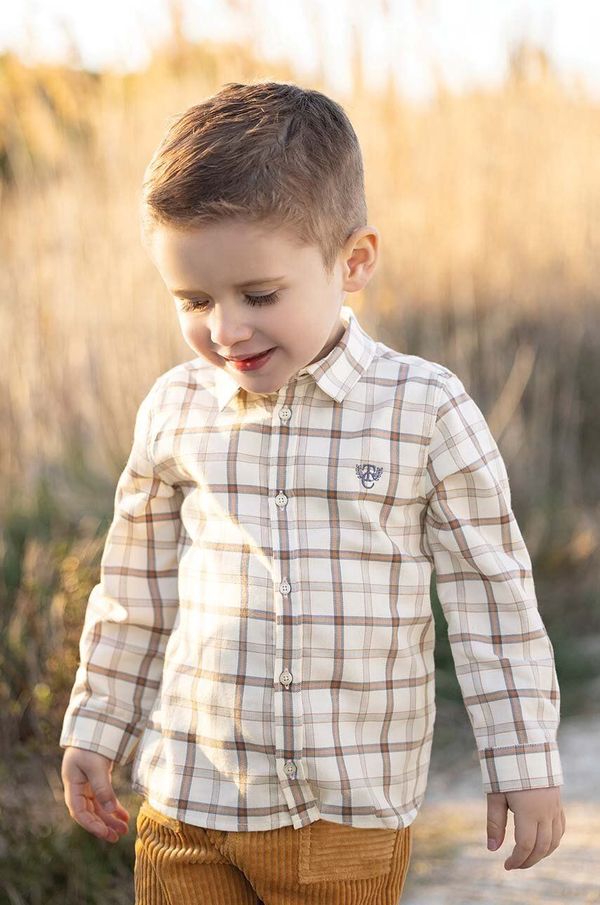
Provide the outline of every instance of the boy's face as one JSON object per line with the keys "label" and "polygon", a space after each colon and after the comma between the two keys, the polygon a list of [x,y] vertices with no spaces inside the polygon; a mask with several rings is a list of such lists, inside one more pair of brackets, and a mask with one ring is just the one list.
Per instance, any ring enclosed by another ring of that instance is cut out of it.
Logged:
{"label": "boy's face", "polygon": [[[148,247],[149,253],[175,303],[183,335],[190,348],[213,365],[229,372],[244,389],[261,394],[277,392],[297,371],[328,354],[343,334],[346,327],[339,316],[345,292],[360,289],[369,279],[376,260],[377,232],[370,226],[353,232],[330,277],[325,272],[318,247],[302,245],[287,231],[236,221],[223,221],[179,232],[165,226],[155,226]],[[254,369],[239,370],[227,359],[261,352],[274,349],[263,365]]]}

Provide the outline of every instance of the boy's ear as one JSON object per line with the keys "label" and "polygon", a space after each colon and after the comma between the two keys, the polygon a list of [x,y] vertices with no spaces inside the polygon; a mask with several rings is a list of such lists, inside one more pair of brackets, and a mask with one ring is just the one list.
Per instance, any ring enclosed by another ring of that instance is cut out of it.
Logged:
{"label": "boy's ear", "polygon": [[343,288],[347,291],[357,291],[361,289],[367,284],[374,272],[378,256],[379,232],[375,227],[365,226],[359,228],[352,233],[346,244],[344,264],[344,281]]}

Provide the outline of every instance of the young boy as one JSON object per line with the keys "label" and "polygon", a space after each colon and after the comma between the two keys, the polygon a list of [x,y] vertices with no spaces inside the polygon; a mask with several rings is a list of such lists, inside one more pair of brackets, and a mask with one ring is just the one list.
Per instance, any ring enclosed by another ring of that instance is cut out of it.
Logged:
{"label": "young boy", "polygon": [[115,511],[102,559],[100,581],[90,594],[80,644],[80,663],[60,738],[66,803],[72,818],[97,837],[115,841],[127,830],[128,812],[117,800],[110,779],[113,765],[132,763],[132,787],[145,798],[136,821],[135,902],[219,905],[307,903],[398,903],[410,860],[412,824],[424,799],[434,723],[434,630],[429,593],[432,568],[448,628],[456,671],[478,750],[487,802],[489,849],[503,844],[508,808],[514,813],[516,843],[505,869],[528,868],[555,850],[566,828],[559,792],[563,780],[556,738],[560,701],[552,648],[537,607],[530,558],[512,510],[507,470],[485,419],[457,376],[443,365],[390,348],[367,335],[343,297],[366,286],[375,269],[380,235],[368,222],[358,139],[342,107],[324,95],[289,83],[230,84],[174,121],[147,168],[142,207],[144,243],[173,299],[183,336],[197,356],[160,375],[138,408],[131,453],[116,490]]}

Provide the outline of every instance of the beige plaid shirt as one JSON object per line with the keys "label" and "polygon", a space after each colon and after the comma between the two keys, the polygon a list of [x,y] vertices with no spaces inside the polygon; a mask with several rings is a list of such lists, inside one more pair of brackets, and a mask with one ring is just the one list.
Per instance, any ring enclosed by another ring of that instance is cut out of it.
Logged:
{"label": "beige plaid shirt", "polygon": [[400,828],[414,821],[425,795],[435,713],[434,626],[430,604],[431,569],[446,619],[456,673],[475,738],[485,792],[533,789],[563,783],[557,740],[560,700],[552,647],[537,607],[530,558],[512,510],[507,470],[484,417],[455,374],[438,363],[394,350],[366,334],[349,305],[340,309],[347,330],[328,355],[301,370],[277,392],[263,396],[242,390],[232,376],[197,357],[160,375],[138,409],[132,450],[117,485],[114,515],[102,556],[100,580],[89,597],[80,644],[80,660],[59,743],[97,751],[121,765],[132,760],[132,786],[163,814],[200,826],[230,831],[260,831],[291,825],[297,829],[319,818],[366,828]]}

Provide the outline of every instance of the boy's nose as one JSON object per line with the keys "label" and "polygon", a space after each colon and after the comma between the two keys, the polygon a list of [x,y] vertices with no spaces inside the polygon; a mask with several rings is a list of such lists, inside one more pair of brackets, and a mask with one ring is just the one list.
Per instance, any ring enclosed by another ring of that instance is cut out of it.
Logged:
{"label": "boy's nose", "polygon": [[235,349],[250,348],[253,330],[245,318],[238,312],[222,312],[216,313],[212,311],[210,317],[209,325],[211,340],[216,349],[223,349],[223,355],[236,354]]}

